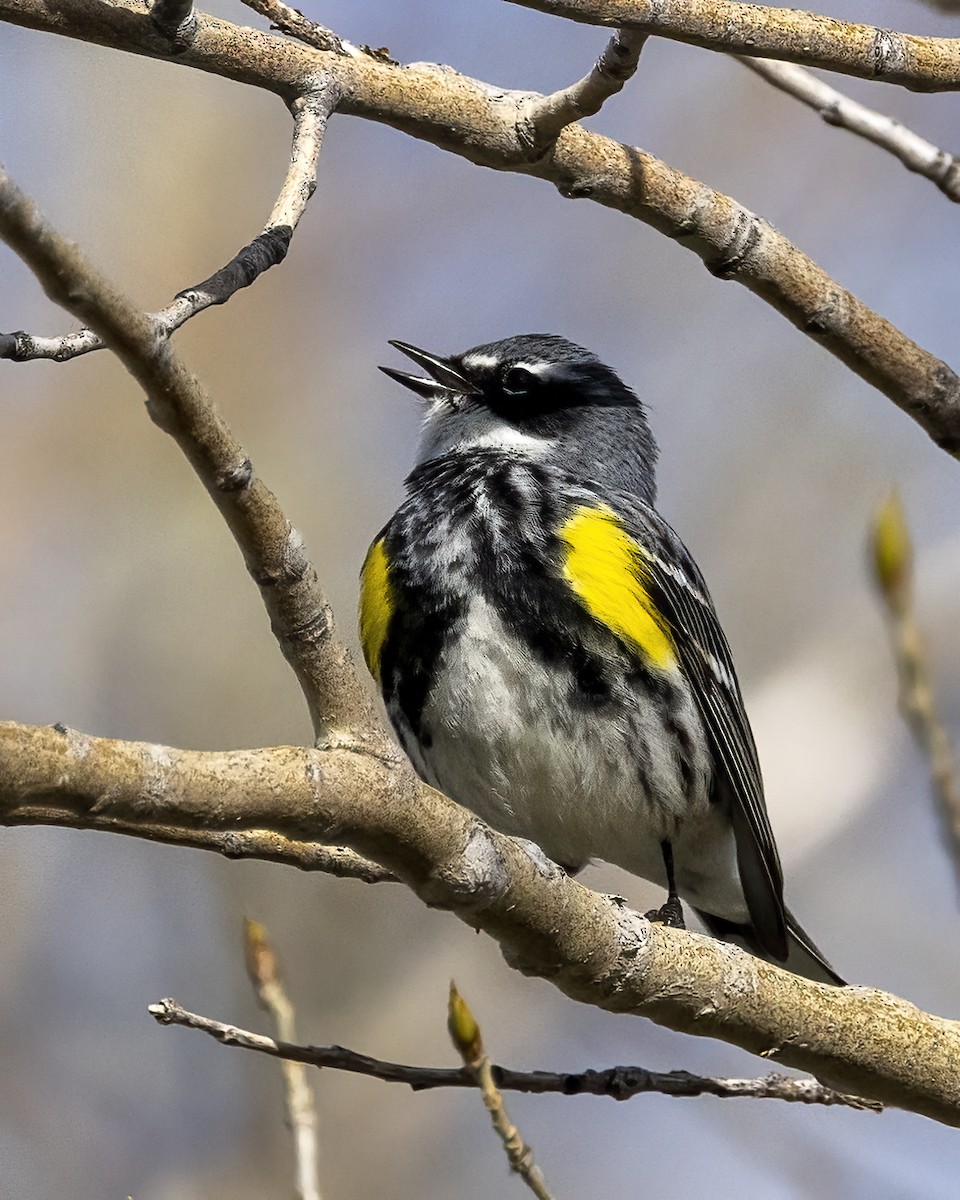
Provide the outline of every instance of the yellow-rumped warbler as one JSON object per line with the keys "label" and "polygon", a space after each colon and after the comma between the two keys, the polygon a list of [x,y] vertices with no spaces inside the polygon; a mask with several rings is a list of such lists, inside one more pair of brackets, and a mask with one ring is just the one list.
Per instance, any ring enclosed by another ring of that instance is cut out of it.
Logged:
{"label": "yellow-rumped warbler", "polygon": [[407,480],[408,497],[373,543],[362,571],[360,626],[364,657],[380,688],[398,737],[422,778],[508,834],[530,839],[571,872],[597,857],[668,888],[668,900],[654,916],[682,925],[681,895],[693,906],[711,932],[815,980],[842,983],[783,902],[781,867],[765,804],[758,758],[726,640],[699,570],[683,544],[654,508],[656,447],[638,396],[594,355],[556,335],[519,335],[443,358],[398,341],[391,343],[428,373],[429,379],[380,368],[427,401],[417,464]]}

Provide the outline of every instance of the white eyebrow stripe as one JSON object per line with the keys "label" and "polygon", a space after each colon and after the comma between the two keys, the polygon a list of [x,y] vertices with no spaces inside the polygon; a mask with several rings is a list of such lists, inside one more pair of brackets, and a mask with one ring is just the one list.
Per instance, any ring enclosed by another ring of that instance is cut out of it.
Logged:
{"label": "white eyebrow stripe", "polygon": [[520,361],[511,364],[511,368],[518,368],[537,375],[543,375],[553,364],[549,362],[541,360],[535,361]]}
{"label": "white eyebrow stripe", "polygon": [[515,362],[504,362],[494,354],[480,353],[471,353],[464,356],[462,360],[463,366],[469,370],[490,370],[502,366],[524,370],[538,376],[544,375],[554,364],[546,360],[522,360]]}
{"label": "white eyebrow stripe", "polygon": [[475,354],[468,354],[462,360],[465,367],[472,368],[488,369],[497,366],[499,361],[496,356],[488,354],[479,353]]}

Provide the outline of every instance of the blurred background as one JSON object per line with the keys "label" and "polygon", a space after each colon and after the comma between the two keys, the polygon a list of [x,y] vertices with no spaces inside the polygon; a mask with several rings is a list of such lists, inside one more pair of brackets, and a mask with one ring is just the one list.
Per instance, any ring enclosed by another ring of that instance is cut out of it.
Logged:
{"label": "blurred background", "polygon": [[[306,540],[352,644],[357,573],[368,542],[399,501],[418,430],[415,400],[377,372],[391,336],[446,352],[520,331],[558,331],[600,353],[646,397],[661,448],[661,508],[701,561],[734,650],[760,750],[791,906],[848,980],[883,986],[947,1017],[959,1009],[960,915],[924,765],[897,717],[895,677],[881,614],[865,568],[865,527],[890,485],[900,487],[917,542],[918,606],[948,726],[960,728],[960,654],[955,603],[960,580],[960,470],[907,418],[743,288],[711,278],[696,257],[646,227],[587,202],[569,203],[541,182],[484,170],[370,122],[336,117],[327,135],[318,190],[283,265],[176,337]],[[572,1070],[626,1063],[731,1075],[761,1075],[764,1064],[734,1049],[572,1004],[547,984],[509,971],[493,943],[392,885],[372,887],[104,835],[47,829],[0,830],[0,1194],[25,1200],[233,1200],[293,1194],[278,1064],[151,1021],[145,1007],[166,994],[199,1012],[267,1031],[244,973],[239,935],[244,914],[265,921],[283,961],[303,1038],[421,1064],[453,1063],[443,1023],[451,975],[476,1011],[494,1059],[517,1067]],[[309,741],[307,714],[229,536],[174,444],[148,422],[137,387],[105,352],[62,365],[0,363],[0,683],[3,717],[202,749]],[[289,158],[289,117],[275,98],[194,72],[3,25],[0,35],[0,158],[47,215],[145,308],[156,308],[227,261],[265,222]],[[933,186],[718,55],[652,40],[634,82],[590,126],[651,151],[764,215],[857,295],[957,368],[957,209]],[[559,1196],[924,1197],[954,1195],[960,1155],[954,1131],[907,1113],[865,1114],[758,1102],[643,1097],[621,1105],[598,1098],[510,1098],[509,1105]],[[475,1095],[409,1092],[372,1080],[316,1073],[326,1198],[520,1196]],[[306,14],[404,61],[437,60],[499,85],[553,90],[587,71],[606,34],[503,4],[307,0]],[[838,85],[955,151],[959,99],[839,79]],[[0,329],[55,333],[73,328],[9,251],[0,248]],[[957,20],[905,0],[834,0],[831,15],[914,31],[960,36]],[[659,899],[643,883],[598,866],[584,880],[645,908]],[[264,27],[249,9],[221,0],[217,14]]]}

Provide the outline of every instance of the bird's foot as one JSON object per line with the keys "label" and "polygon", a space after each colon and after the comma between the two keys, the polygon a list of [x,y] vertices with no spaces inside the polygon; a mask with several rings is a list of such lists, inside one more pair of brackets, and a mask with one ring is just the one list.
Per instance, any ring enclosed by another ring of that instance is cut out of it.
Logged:
{"label": "bird's foot", "polygon": [[659,909],[652,909],[644,914],[647,920],[664,925],[670,928],[685,929],[685,924],[682,907],[679,897],[671,894]]}

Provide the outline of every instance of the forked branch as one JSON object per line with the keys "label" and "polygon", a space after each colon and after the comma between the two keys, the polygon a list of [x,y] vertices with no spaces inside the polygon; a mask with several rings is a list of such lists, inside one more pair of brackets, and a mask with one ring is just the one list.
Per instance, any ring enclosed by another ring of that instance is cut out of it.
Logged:
{"label": "forked branch", "polygon": [[[337,91],[329,77],[304,94],[295,98],[291,105],[294,125],[290,164],[283,186],[263,231],[235,255],[232,260],[203,282],[182,290],[168,306],[146,317],[153,323],[157,338],[167,338],[188,321],[209,307],[226,303],[237,291],[250,285],[265,271],[283,261],[295,230],[315,189],[319,154],[327,121],[336,103]],[[48,359],[60,362],[103,348],[104,342],[94,330],[86,327],[67,335],[46,337],[21,331],[0,335],[0,357],[21,361]]]}
{"label": "forked branch", "polygon": [[150,10],[151,19],[159,31],[169,39],[173,50],[178,51],[188,45],[196,34],[196,23],[192,0],[153,0]]}
{"label": "forked branch", "polygon": [[521,135],[528,139],[533,155],[544,153],[565,127],[598,112],[606,100],[619,92],[636,71],[640,54],[648,37],[629,30],[619,30],[613,35],[589,74],[570,86],[548,95],[533,95],[521,109]]}
{"label": "forked branch", "polygon": [[88,324],[117,355],[146,393],[148,411],[156,424],[175,439],[229,526],[270,616],[272,629],[302,688],[319,742],[330,745],[345,737],[366,737],[368,747],[390,757],[397,753],[377,723],[370,700],[350,662],[347,650],[334,638],[332,614],[299,534],[292,526],[196,378],[192,376],[147,315],[139,311],[89,265],[75,247],[44,221],[34,205],[0,168],[0,234],[34,271],[49,296]]}

